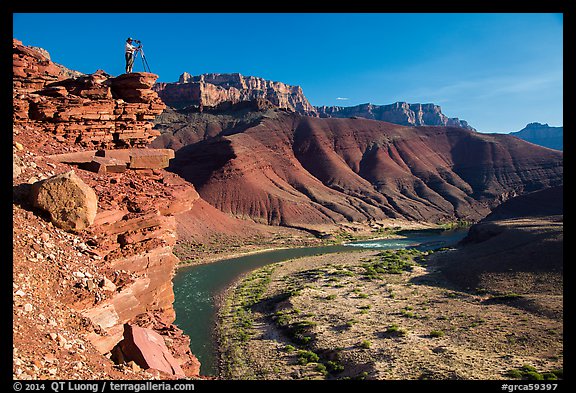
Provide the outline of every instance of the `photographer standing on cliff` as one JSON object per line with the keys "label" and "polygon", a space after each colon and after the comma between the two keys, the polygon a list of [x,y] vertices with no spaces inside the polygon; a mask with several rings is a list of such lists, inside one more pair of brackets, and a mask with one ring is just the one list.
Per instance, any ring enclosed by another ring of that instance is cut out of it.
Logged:
{"label": "photographer standing on cliff", "polygon": [[[135,52],[139,50],[139,47],[133,46],[132,44],[133,40],[129,37],[126,41],[125,50],[126,69],[126,73],[130,73],[132,72],[133,64],[134,64]],[[134,41],[135,43],[139,43],[139,41],[135,40]]]}

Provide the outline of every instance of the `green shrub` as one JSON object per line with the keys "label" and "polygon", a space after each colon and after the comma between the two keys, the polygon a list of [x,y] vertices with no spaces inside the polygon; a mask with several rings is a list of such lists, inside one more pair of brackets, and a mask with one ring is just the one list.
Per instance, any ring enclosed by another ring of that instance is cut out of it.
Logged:
{"label": "green shrub", "polygon": [[523,375],[524,379],[533,380],[544,380],[544,379],[543,375],[537,372],[533,371],[527,371],[529,372],[524,372]]}
{"label": "green shrub", "polygon": [[361,373],[354,379],[361,380],[365,380],[368,376],[368,372],[365,371]]}
{"label": "green shrub", "polygon": [[551,371],[555,376],[559,378],[563,378],[563,368],[559,368],[561,369],[555,369]]}
{"label": "green shrub", "polygon": [[305,365],[309,363],[318,362],[319,360],[319,356],[313,352],[308,350],[299,350],[297,353],[298,360],[298,364]]}
{"label": "green shrub", "polygon": [[321,363],[318,363],[315,368],[316,370],[324,375],[326,375],[328,373],[325,365]]}
{"label": "green shrub", "polygon": [[333,374],[339,373],[343,371],[344,371],[344,366],[341,364],[335,361],[328,361],[326,364],[328,371]]}
{"label": "green shrub", "polygon": [[518,369],[509,370],[505,375],[511,378],[527,380],[556,380],[562,376],[562,370],[553,370],[550,372],[541,373],[533,366],[525,364]]}
{"label": "green shrub", "polygon": [[520,370],[512,369],[514,370],[509,370],[505,375],[510,378],[513,378],[518,379],[522,378],[522,373]]}
{"label": "green shrub", "polygon": [[430,332],[430,336],[436,338],[444,336],[444,332],[439,330],[434,330]]}
{"label": "green shrub", "polygon": [[337,296],[335,294],[331,294],[326,297],[324,298],[327,300],[334,300]]}
{"label": "green shrub", "polygon": [[368,349],[370,348],[372,344],[371,343],[369,340],[363,340],[359,345],[361,348]]}
{"label": "green shrub", "polygon": [[346,326],[348,327],[352,327],[354,324],[358,323],[358,320],[354,319],[352,320],[350,320],[346,322]]}
{"label": "green shrub", "polygon": [[294,346],[290,345],[286,345],[285,347],[285,351],[289,353],[290,353],[296,350],[296,348]]}

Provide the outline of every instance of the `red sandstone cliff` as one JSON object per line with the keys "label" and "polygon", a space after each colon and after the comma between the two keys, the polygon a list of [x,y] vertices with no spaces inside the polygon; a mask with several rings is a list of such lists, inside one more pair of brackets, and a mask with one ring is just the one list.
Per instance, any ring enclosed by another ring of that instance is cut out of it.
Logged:
{"label": "red sandstone cliff", "polygon": [[[146,73],[125,74],[115,78],[102,72],[66,80],[58,67],[40,53],[14,40],[14,123],[13,174],[14,196],[13,214],[14,330],[14,377],[18,379],[125,379],[176,378],[169,369],[159,372],[131,362],[117,366],[109,359],[113,350],[122,339],[127,324],[151,329],[160,334],[177,366],[189,377],[198,377],[199,363],[189,349],[189,339],[174,324],[172,277],[178,259],[172,252],[176,239],[176,215],[189,211],[199,196],[193,186],[177,176],[152,165],[135,167],[115,173],[104,172],[94,173],[56,159],[52,154],[84,151],[88,148],[115,148],[143,145],[154,136],[151,121],[164,107],[151,87],[158,76]],[[71,170],[94,191],[97,198],[97,213],[91,227],[77,233],[68,233],[56,227],[43,212],[32,207],[29,192],[30,185]]]}

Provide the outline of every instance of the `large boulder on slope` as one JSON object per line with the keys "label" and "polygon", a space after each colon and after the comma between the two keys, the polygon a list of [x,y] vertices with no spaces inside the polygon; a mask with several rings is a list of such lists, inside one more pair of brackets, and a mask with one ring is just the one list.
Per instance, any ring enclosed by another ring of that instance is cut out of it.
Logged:
{"label": "large boulder on slope", "polygon": [[93,224],[97,210],[97,197],[93,189],[86,184],[76,175],[74,171],[69,171],[35,183],[32,186],[31,198],[33,206],[41,209],[49,213],[52,222],[57,226],[65,230],[77,232],[82,230]]}
{"label": "large boulder on slope", "polygon": [[185,375],[181,367],[171,354],[163,340],[162,336],[151,329],[125,324],[124,327],[124,339],[117,344],[122,353],[123,359],[126,362],[134,361],[136,364],[145,369],[155,369],[166,373],[172,375],[184,377]]}

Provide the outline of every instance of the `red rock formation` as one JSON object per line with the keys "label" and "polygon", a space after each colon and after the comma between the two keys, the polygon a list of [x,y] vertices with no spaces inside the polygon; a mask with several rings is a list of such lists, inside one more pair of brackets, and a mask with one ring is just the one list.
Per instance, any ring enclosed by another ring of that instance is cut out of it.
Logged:
{"label": "red rock formation", "polygon": [[150,73],[138,73],[124,74],[114,78],[100,70],[93,74],[71,79],[64,79],[60,68],[36,51],[23,45],[15,39],[13,45],[13,73],[14,123],[30,124],[41,129],[46,133],[54,134],[57,140],[69,144],[77,144],[84,148],[105,148],[134,146],[141,147],[146,145],[159,134],[153,127],[151,121],[166,108],[155,92],[151,89],[158,76]]}
{"label": "red rock formation", "polygon": [[187,73],[183,73],[178,83],[157,83],[153,88],[167,105],[177,108],[195,106],[202,109],[206,107],[215,107],[225,102],[236,103],[258,99],[266,99],[279,108],[287,109],[303,114],[315,116],[316,112],[314,108],[305,97],[300,86],[292,86],[279,82],[275,82],[252,76],[244,76],[240,74],[205,74],[197,76],[191,76]]}
{"label": "red rock formation", "polygon": [[513,195],[563,183],[563,153],[538,147],[506,135],[482,134],[454,127],[406,127],[380,121],[361,119],[322,119],[278,112],[275,118],[265,118],[258,124],[239,133],[207,140],[179,149],[171,165],[175,171],[195,185],[203,199],[224,212],[274,225],[300,226],[350,221],[365,221],[390,217],[429,221],[482,218],[494,206]]}
{"label": "red rock formation", "polygon": [[[104,151],[102,165],[114,164],[111,160],[119,160],[132,170],[120,173],[76,171],[77,175],[95,192],[98,202],[96,215],[90,226],[78,234],[92,257],[89,267],[97,281],[88,280],[82,272],[75,272],[86,280],[73,287],[67,286],[70,273],[62,249],[55,252],[62,260],[50,266],[54,277],[67,277],[54,282],[67,290],[58,299],[64,307],[63,312],[74,313],[83,319],[83,337],[102,355],[110,351],[122,338],[124,324],[128,323],[154,330],[162,336],[169,351],[187,376],[198,376],[199,362],[189,350],[189,340],[174,324],[172,277],[178,259],[172,252],[176,239],[175,215],[188,211],[199,197],[193,186],[176,175],[158,169],[166,166],[174,152],[166,150],[156,151],[149,149],[116,149]],[[72,169],[66,162],[89,164],[95,159],[96,150],[83,151],[88,147],[111,148],[143,145],[157,134],[151,131],[153,118],[163,110],[164,105],[150,88],[158,76],[147,73],[134,73],[114,78],[102,71],[74,79],[62,79],[58,68],[39,52],[24,46],[14,40],[14,123],[15,155],[19,169],[14,176],[15,189],[32,182],[29,170],[47,165],[61,173]],[[45,154],[69,152],[64,156],[50,156]],[[35,156],[34,166],[26,164]],[[26,238],[25,234],[15,232],[15,236]],[[52,300],[53,292],[43,294]],[[25,257],[19,263],[27,263]]]}

